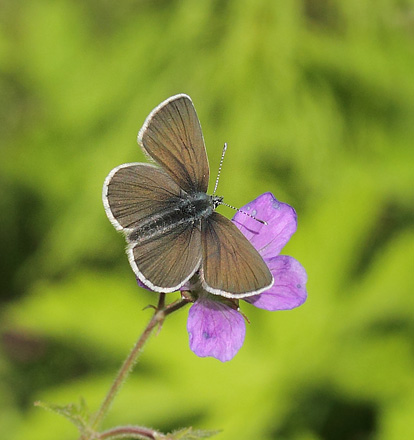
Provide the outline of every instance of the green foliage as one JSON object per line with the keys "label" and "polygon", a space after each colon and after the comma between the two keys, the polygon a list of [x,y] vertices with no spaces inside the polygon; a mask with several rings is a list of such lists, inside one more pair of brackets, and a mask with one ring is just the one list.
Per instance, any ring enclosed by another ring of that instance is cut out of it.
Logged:
{"label": "green foliage", "polygon": [[0,324],[0,437],[12,440],[69,440],[77,438],[77,430],[61,418],[32,405],[37,400],[66,405],[84,396],[91,411],[97,409],[124,358],[151,316],[144,307],[157,299],[137,287],[124,252],[124,242],[107,220],[101,202],[102,183],[109,170],[122,163],[146,160],[136,144],[136,134],[150,110],[168,96],[182,92],[191,95],[202,123],[211,165],[211,175],[215,177],[224,141],[229,145],[218,192],[230,203],[239,207],[265,191],[294,206],[298,214],[298,231],[283,252],[299,260],[308,271],[308,302],[295,311],[269,313],[243,304],[243,312],[250,318],[245,345],[233,361],[223,364],[213,359],[199,359],[189,350],[185,309],[168,318],[159,334],[151,339],[138,365],[114,403],[105,426],[137,424],[170,433],[184,426],[223,431],[216,438],[276,440],[397,440],[414,438],[414,323],[414,147],[414,87],[413,2],[409,0],[297,0],[289,2],[233,0],[79,1],[5,0],[0,15],[0,188],[1,293]]}
{"label": "green foliage", "polygon": [[86,406],[86,402],[82,399],[79,405],[71,404],[66,405],[62,406],[59,405],[49,404],[42,402],[35,402],[35,406],[37,406],[62,416],[74,424],[82,435],[87,432],[88,422],[88,411]]}

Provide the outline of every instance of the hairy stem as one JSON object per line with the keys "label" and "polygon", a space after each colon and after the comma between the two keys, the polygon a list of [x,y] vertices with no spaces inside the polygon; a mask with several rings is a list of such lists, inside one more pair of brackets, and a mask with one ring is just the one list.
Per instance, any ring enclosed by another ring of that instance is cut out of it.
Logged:
{"label": "hairy stem", "polygon": [[113,401],[129,374],[132,370],[145,344],[155,327],[162,324],[166,316],[186,305],[189,301],[185,298],[174,302],[167,306],[164,303],[165,294],[160,294],[159,304],[154,314],[120,369],[112,385],[94,418],[91,423],[91,427],[93,431],[97,430],[105,417]]}
{"label": "hairy stem", "polygon": [[158,432],[148,428],[136,426],[126,426],[122,427],[113,428],[103,432],[99,436],[99,440],[102,440],[110,438],[122,438],[141,439],[145,439],[154,440],[161,437]]}

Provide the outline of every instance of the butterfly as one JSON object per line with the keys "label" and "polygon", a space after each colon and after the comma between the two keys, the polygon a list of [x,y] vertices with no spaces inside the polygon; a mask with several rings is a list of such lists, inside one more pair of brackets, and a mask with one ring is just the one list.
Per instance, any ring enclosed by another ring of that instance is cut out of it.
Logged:
{"label": "butterfly", "polygon": [[139,280],[153,291],[166,293],[176,291],[183,287],[196,273],[203,289],[210,293],[230,298],[240,298],[258,294],[272,286],[274,278],[259,253],[230,220],[215,211],[222,201],[222,197],[206,194],[209,181],[209,165],[200,123],[190,96],[179,94],[165,100],[150,113],[138,134],[138,142],[146,155],[157,164],[145,163],[127,163],[114,168],[105,179],[103,190],[103,202],[107,216],[115,228],[125,234],[127,245],[126,252],[132,269]]}

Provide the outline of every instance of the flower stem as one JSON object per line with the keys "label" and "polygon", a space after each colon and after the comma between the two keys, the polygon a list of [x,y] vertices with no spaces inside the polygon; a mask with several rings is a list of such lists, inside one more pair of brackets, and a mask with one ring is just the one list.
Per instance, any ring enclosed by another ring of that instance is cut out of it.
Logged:
{"label": "flower stem", "polygon": [[156,309],[154,314],[146,327],[120,369],[112,385],[94,418],[91,423],[92,430],[97,430],[105,417],[115,397],[121,388],[127,377],[132,370],[145,344],[155,327],[162,324],[166,317],[168,315],[186,305],[189,301],[186,298],[175,301],[167,306],[164,303],[165,294],[160,294],[159,306]]}
{"label": "flower stem", "polygon": [[160,433],[151,429],[143,427],[135,426],[127,426],[121,427],[113,428],[103,432],[99,436],[99,440],[102,440],[110,438],[120,438],[143,439],[147,439],[154,440],[160,437]]}

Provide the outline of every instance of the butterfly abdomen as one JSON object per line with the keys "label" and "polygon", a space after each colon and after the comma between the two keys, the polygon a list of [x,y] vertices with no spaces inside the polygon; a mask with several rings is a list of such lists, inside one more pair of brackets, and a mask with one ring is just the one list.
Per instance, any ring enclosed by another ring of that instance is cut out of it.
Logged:
{"label": "butterfly abdomen", "polygon": [[173,197],[170,202],[166,204],[164,209],[143,219],[137,227],[131,232],[127,238],[130,243],[131,241],[144,243],[155,238],[169,235],[172,231],[177,229],[177,227],[185,229],[189,227],[199,227],[201,220],[211,215],[216,207],[215,198],[202,192],[198,192],[191,195],[187,194],[185,198]]}

